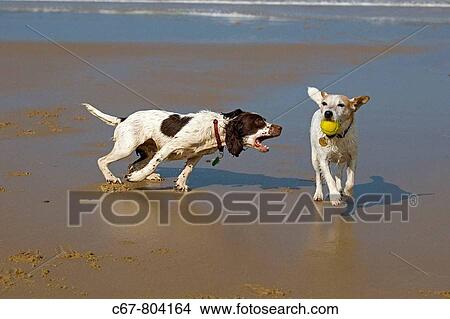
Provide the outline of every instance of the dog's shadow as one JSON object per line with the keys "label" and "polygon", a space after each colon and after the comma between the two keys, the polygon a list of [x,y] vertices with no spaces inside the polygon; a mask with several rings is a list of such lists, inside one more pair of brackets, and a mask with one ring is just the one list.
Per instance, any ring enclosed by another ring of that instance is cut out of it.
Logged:
{"label": "dog's shadow", "polygon": [[[363,195],[374,194],[389,195],[391,203],[399,203],[406,198],[403,196],[408,196],[414,194],[403,189],[396,185],[392,183],[386,182],[382,176],[370,176],[371,182],[360,184],[355,185],[353,195],[355,199],[359,198]],[[373,206],[379,204],[384,204],[384,199],[379,203],[368,203],[364,205],[367,207]]]}
{"label": "dog's shadow", "polygon": [[[312,180],[288,177],[275,177],[262,174],[252,174],[239,172],[235,172],[213,168],[202,168],[195,169],[189,179],[189,186],[193,189],[203,188],[215,185],[235,187],[255,186],[263,189],[299,189],[309,187],[314,188],[315,182]],[[392,183],[386,182],[382,176],[370,176],[371,182],[355,185],[354,190],[354,198],[357,199],[361,196],[367,194],[374,194],[389,195],[391,203],[398,203],[405,199],[405,197],[414,194]],[[166,167],[158,169],[161,175],[168,179],[175,178],[181,172],[179,168]],[[382,202],[368,202],[363,205],[367,207],[377,206],[386,204],[384,195]]]}
{"label": "dog's shadow", "polygon": [[[314,181],[305,179],[282,177],[274,177],[261,174],[251,174],[239,172],[234,172],[212,168],[196,168],[190,176],[188,184],[193,189],[206,187],[214,185],[229,186],[233,187],[256,186],[265,189],[271,189],[284,188],[297,189],[305,187],[310,187],[314,185]],[[180,168],[159,168],[158,172],[167,179],[176,178],[180,172]]]}

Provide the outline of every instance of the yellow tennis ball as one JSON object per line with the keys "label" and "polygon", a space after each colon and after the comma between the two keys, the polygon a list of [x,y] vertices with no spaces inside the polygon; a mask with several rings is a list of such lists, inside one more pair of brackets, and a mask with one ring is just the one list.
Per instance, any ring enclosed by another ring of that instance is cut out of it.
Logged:
{"label": "yellow tennis ball", "polygon": [[340,126],[339,122],[335,121],[323,120],[321,122],[321,129],[324,134],[328,135],[332,135],[337,134],[340,128]]}

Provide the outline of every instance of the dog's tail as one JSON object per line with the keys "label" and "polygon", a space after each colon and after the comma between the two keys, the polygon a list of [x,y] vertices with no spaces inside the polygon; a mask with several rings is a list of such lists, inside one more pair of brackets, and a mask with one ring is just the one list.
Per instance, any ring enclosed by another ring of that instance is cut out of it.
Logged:
{"label": "dog's tail", "polygon": [[82,107],[83,106],[93,115],[105,123],[112,126],[116,126],[117,125],[123,121],[121,118],[106,114],[100,111],[91,105],[87,103],[82,103]]}

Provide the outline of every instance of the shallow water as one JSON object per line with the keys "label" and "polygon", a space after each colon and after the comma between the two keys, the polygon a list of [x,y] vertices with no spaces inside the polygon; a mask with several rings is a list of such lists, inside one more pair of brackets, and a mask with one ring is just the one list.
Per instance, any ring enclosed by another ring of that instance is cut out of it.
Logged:
{"label": "shallow water", "polygon": [[436,1],[439,5],[431,5],[429,1],[427,7],[365,6],[350,5],[342,6],[330,6],[326,5],[312,6],[303,4],[295,5],[258,5],[226,4],[194,3],[190,2],[182,3],[167,2],[163,3],[93,2],[45,2],[1,1],[0,6],[0,35],[0,40],[19,41],[25,40],[42,41],[41,37],[31,31],[24,25],[30,25],[57,41],[88,42],[277,42],[313,42],[342,43],[383,42],[395,39],[398,34],[406,34],[412,29],[426,24],[437,25],[450,25],[450,3],[446,1]]}

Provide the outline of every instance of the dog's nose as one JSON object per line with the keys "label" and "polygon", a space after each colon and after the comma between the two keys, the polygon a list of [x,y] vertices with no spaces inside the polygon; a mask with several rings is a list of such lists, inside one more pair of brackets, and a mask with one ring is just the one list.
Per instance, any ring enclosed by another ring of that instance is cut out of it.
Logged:
{"label": "dog's nose", "polygon": [[331,119],[333,117],[333,113],[330,111],[328,110],[324,112],[324,117],[327,119]]}
{"label": "dog's nose", "polygon": [[282,127],[278,125],[272,124],[269,131],[270,135],[275,136],[279,136],[281,134],[282,128]]}

